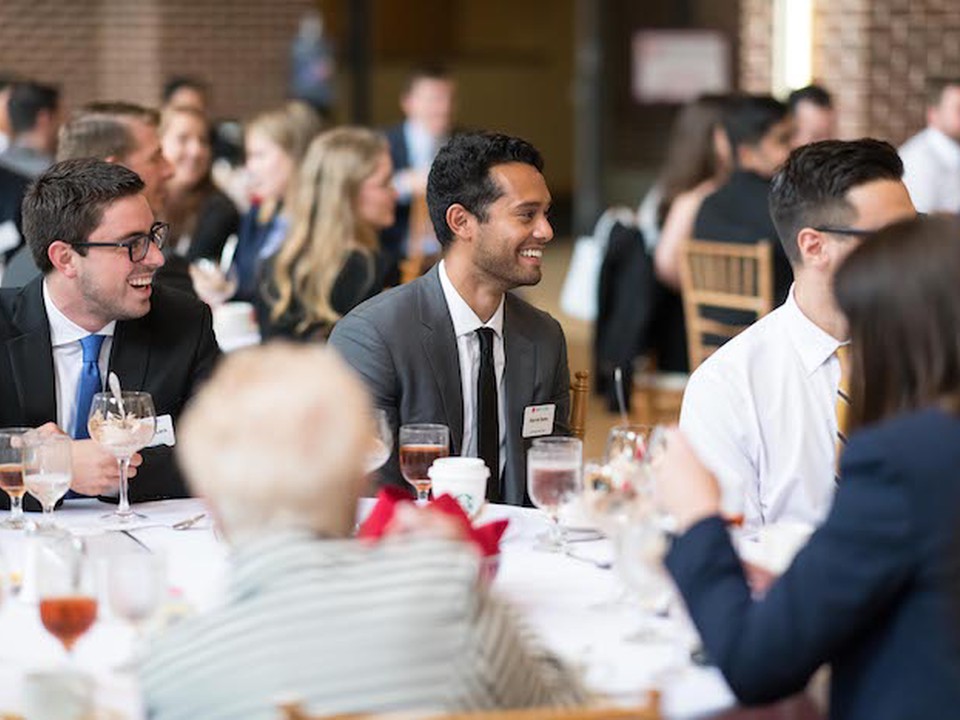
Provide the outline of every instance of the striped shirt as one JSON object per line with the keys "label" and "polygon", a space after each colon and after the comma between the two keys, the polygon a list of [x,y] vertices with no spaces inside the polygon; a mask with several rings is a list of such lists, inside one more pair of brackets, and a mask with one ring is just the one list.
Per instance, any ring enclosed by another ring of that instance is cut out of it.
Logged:
{"label": "striped shirt", "polygon": [[318,540],[305,534],[288,533],[258,540],[236,549],[225,607],[182,622],[157,639],[141,670],[147,711],[153,720],[236,718],[274,720],[279,702],[295,701],[312,714],[409,710],[467,710],[578,703],[586,699],[578,679],[535,643],[505,605],[477,585],[479,558],[464,544],[431,539],[397,541],[368,546],[352,540]]}

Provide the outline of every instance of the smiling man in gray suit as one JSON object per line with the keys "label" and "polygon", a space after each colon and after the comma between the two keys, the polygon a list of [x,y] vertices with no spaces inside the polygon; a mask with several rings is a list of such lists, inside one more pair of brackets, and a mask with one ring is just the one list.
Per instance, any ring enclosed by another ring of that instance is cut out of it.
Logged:
{"label": "smiling man in gray suit", "polygon": [[[400,425],[414,423],[441,423],[450,427],[451,454],[481,457],[492,471],[486,497],[497,502],[530,505],[526,489],[526,447],[534,436],[568,433],[569,379],[565,340],[558,321],[507,291],[540,282],[543,247],[554,237],[547,215],[552,199],[542,173],[543,162],[538,150],[523,140],[499,134],[473,133],[456,136],[440,150],[428,177],[427,203],[436,234],[444,249],[441,262],[418,280],[381,294],[354,309],[337,324],[329,341],[366,381],[376,405],[386,411],[395,436]],[[396,447],[380,478],[403,485]]]}

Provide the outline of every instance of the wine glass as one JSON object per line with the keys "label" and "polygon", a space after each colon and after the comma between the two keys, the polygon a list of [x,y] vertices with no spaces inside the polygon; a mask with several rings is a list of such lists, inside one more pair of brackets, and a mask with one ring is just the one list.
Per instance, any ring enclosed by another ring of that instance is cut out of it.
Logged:
{"label": "wine glass", "polygon": [[21,529],[26,525],[22,509],[22,498],[26,491],[23,482],[23,436],[30,428],[15,427],[0,430],[0,488],[10,497],[10,511],[8,517],[1,523],[0,527],[8,529]]}
{"label": "wine glass", "polygon": [[30,432],[23,435],[23,481],[25,489],[40,502],[42,507],[44,524],[49,527],[54,526],[53,515],[55,505],[69,490],[72,478],[71,438],[60,434],[41,434],[37,432]]}
{"label": "wine glass", "polygon": [[417,490],[417,500],[422,503],[427,501],[431,487],[431,480],[427,472],[435,459],[449,456],[449,431],[446,425],[439,424],[411,424],[401,426],[399,432],[399,454],[401,474]]}
{"label": "wine glass", "polygon": [[131,456],[146,446],[154,436],[156,425],[155,411],[150,393],[123,391],[119,398],[111,392],[95,393],[91,405],[88,426],[90,436],[117,458],[120,477],[118,506],[116,512],[103,516],[122,522],[145,517],[130,508],[128,496],[128,470]]}
{"label": "wine glass", "polygon": [[528,493],[534,505],[545,512],[550,520],[550,533],[540,537],[536,549],[551,552],[561,552],[566,550],[566,540],[559,523],[559,514],[562,507],[574,499],[582,490],[582,442],[576,437],[547,437],[534,440],[527,454],[527,473]]}
{"label": "wine glass", "polygon": [[652,430],[649,426],[639,425],[621,425],[611,428],[608,434],[605,455],[605,462],[614,462],[620,459],[638,462],[642,460],[646,454],[648,442]]}
{"label": "wine glass", "polygon": [[144,626],[157,610],[166,590],[166,567],[162,556],[142,551],[120,553],[110,558],[107,567],[107,594],[112,612],[118,617],[130,623],[135,635],[133,650],[130,659],[116,669],[123,670],[131,670],[135,668],[144,643]]}
{"label": "wine glass", "polygon": [[371,443],[366,455],[364,468],[366,474],[372,473],[384,465],[390,457],[393,446],[393,434],[385,410],[376,407],[372,412],[372,422],[373,426]]}
{"label": "wine glass", "polygon": [[667,547],[666,538],[653,512],[620,526],[613,540],[615,553],[615,568],[621,580],[643,611],[643,621],[638,629],[629,633],[624,640],[631,642],[641,642],[668,639],[664,637],[664,628],[658,626],[662,618],[667,618],[672,594],[672,587],[662,563]]}
{"label": "wine glass", "polygon": [[86,552],[83,542],[64,531],[48,528],[40,535],[35,558],[35,569],[41,621],[45,628],[61,642],[70,658],[76,642],[93,624],[97,616],[98,607],[94,567]]}

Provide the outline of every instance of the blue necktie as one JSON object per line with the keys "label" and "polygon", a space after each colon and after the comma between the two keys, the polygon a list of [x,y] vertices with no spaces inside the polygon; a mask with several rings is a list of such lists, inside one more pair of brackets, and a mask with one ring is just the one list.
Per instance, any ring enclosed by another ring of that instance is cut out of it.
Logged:
{"label": "blue necktie", "polygon": [[74,439],[85,439],[89,438],[87,423],[93,396],[102,390],[102,382],[98,363],[101,346],[106,336],[100,335],[90,335],[80,339],[83,355],[83,363],[77,390],[76,403],[76,419],[73,435]]}

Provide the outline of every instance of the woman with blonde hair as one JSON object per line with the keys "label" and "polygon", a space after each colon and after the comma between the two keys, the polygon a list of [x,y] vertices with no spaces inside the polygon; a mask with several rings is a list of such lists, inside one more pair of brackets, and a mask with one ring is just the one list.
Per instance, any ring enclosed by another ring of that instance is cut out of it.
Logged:
{"label": "woman with blonde hair", "polygon": [[278,336],[304,340],[325,339],[335,322],[344,314],[382,289],[382,263],[379,255],[377,233],[394,222],[396,194],[391,184],[392,166],[385,138],[373,131],[355,127],[343,127],[323,133],[312,142],[301,168],[290,233],[275,257],[265,265],[262,285],[257,302],[262,336],[266,338]]}
{"label": "woman with blonde hair", "polygon": [[252,120],[247,126],[245,136],[246,164],[253,203],[241,222],[238,243],[233,262],[238,284],[234,299],[252,301],[256,297],[262,262],[273,255],[279,248],[291,227],[290,208],[296,195],[296,180],[299,167],[308,146],[321,127],[319,118],[301,103],[291,102],[281,108],[263,113]]}

